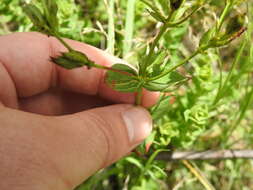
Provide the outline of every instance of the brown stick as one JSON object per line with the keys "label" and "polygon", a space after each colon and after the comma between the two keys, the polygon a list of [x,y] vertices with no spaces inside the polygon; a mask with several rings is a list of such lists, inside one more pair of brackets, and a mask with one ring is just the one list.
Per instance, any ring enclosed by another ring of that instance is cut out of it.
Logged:
{"label": "brown stick", "polygon": [[177,151],[170,153],[172,154],[164,153],[161,154],[155,159],[160,160],[170,161],[177,160],[210,160],[215,159],[219,160],[226,159],[253,159],[253,150],[210,150],[206,151]]}

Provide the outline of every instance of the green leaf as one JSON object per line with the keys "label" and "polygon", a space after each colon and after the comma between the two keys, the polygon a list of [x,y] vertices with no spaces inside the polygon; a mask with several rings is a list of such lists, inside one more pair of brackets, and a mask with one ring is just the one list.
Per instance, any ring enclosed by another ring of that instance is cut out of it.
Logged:
{"label": "green leaf", "polygon": [[156,20],[160,22],[165,23],[166,22],[166,18],[159,13],[158,12],[150,11],[148,9],[149,14]]}
{"label": "green leaf", "polygon": [[152,62],[148,67],[149,72],[151,69],[151,72],[149,76],[152,78],[153,77],[160,75],[164,70],[166,66],[167,61],[167,57],[168,55],[166,51],[163,50],[165,49],[162,49],[156,53],[151,57]]}
{"label": "green leaf", "polygon": [[126,161],[134,165],[138,168],[142,170],[144,169],[144,167],[141,162],[137,159],[133,157],[128,157],[124,159],[126,160]]}
{"label": "green leaf", "polygon": [[27,4],[23,6],[23,9],[26,14],[30,19],[39,32],[46,33],[48,34],[49,30],[49,28],[47,26],[47,22],[44,16],[40,10],[39,8],[34,5],[30,4]]}
{"label": "green leaf", "polygon": [[212,28],[205,32],[200,40],[199,45],[199,47],[203,47],[207,45],[208,45],[209,42],[214,38],[216,29],[215,27],[213,28]]}
{"label": "green leaf", "polygon": [[58,30],[59,22],[57,17],[58,7],[58,6],[55,0],[42,0],[43,9],[44,9],[45,16],[50,27],[54,32],[57,32]]}
{"label": "green leaf", "polygon": [[106,81],[107,84],[112,88],[117,91],[122,92],[136,92],[140,89],[142,84],[141,83],[137,78],[137,73],[134,68],[124,64],[116,64],[112,66],[112,70],[107,72]]}
{"label": "green leaf", "polygon": [[167,173],[164,171],[166,169],[161,169],[161,168],[154,164],[153,163],[152,168],[153,168],[159,172],[159,173],[165,177],[168,177]]}
{"label": "green leaf", "polygon": [[149,1],[145,0],[140,0],[145,4],[154,12],[159,13],[159,9],[151,3]]}
{"label": "green leaf", "polygon": [[144,88],[150,91],[159,92],[157,91],[162,91],[166,89],[170,86],[170,84],[155,82],[156,81],[153,81],[149,82],[145,84],[144,83]]}
{"label": "green leaf", "polygon": [[161,0],[159,1],[162,7],[164,12],[167,14],[169,14],[170,10],[170,0]]}
{"label": "green leaf", "polygon": [[174,86],[178,84],[187,80],[188,79],[177,72],[175,71],[173,72],[172,72],[167,76],[161,78],[154,81],[150,81],[144,84],[144,88],[145,88],[150,91],[159,91],[163,92],[167,91],[169,87]]}
{"label": "green leaf", "polygon": [[185,79],[185,77],[179,73],[175,71],[173,72],[171,72],[169,76],[170,80],[170,82],[175,83],[176,83]]}
{"label": "green leaf", "polygon": [[145,170],[147,170],[151,168],[152,166],[152,164],[157,156],[158,156],[159,153],[164,152],[168,152],[171,150],[165,149],[159,149],[157,150],[151,155],[146,163],[145,168]]}
{"label": "green leaf", "polygon": [[150,148],[152,145],[154,141],[157,134],[157,131],[154,131],[150,134],[152,135],[150,135],[146,138],[144,142],[145,146],[145,153],[149,153],[147,152],[151,149]]}
{"label": "green leaf", "polygon": [[62,55],[58,57],[54,58],[53,57],[51,58],[54,63],[66,69],[73,69],[85,66],[87,66],[89,69],[94,63],[89,60],[86,55],[85,56],[82,52],[74,51],[69,51],[71,52],[62,53]]}

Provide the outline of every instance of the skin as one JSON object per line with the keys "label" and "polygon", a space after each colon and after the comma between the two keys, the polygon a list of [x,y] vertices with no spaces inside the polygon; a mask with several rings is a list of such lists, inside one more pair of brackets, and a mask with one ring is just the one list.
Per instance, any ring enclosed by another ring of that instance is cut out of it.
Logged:
{"label": "skin", "polygon": [[[68,70],[61,68],[50,62],[50,57],[55,56],[66,50],[56,39],[36,33],[17,33],[0,37],[0,137],[0,189],[25,190],[71,190],[98,170],[111,164],[128,153],[145,139],[151,130],[152,123],[149,113],[142,108],[133,106],[135,95],[118,93],[109,88],[104,82],[105,72],[101,70],[83,68]],[[99,64],[109,66],[123,61],[93,47],[76,41],[66,40],[74,49],[84,52],[92,60]],[[131,113],[126,115],[135,117],[133,124],[137,131],[134,140],[130,140],[126,124],[123,119],[126,112]],[[148,107],[154,104],[159,94],[143,91],[143,106]]]}

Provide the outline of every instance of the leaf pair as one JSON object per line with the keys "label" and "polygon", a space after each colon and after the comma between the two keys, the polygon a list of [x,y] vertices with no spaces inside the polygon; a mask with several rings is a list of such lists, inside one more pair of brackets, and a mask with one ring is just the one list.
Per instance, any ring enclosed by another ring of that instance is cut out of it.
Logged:
{"label": "leaf pair", "polygon": [[175,71],[174,71],[169,74],[159,79],[152,81],[147,82],[142,86],[145,88],[150,91],[156,91],[163,92],[167,92],[172,90],[171,87],[174,87],[182,83],[187,81],[189,79],[187,78]]}
{"label": "leaf pair", "polygon": [[112,88],[117,91],[122,92],[137,92],[142,88],[144,88],[150,91],[156,91],[165,92],[170,90],[170,87],[174,87],[179,84],[186,81],[188,79],[177,72],[172,72],[168,75],[162,78],[152,81],[148,81],[141,80],[139,76],[138,78],[138,74],[134,69],[127,65],[121,64],[117,64],[113,65],[112,70],[107,72],[106,83]]}
{"label": "leaf pair", "polygon": [[[150,9],[148,11],[153,18],[160,22],[165,23],[167,22],[166,14],[165,16],[162,12],[164,11],[160,11],[157,7],[147,0],[141,0],[143,3],[147,5]],[[165,9],[167,13],[168,14],[170,13],[168,12],[173,12],[178,10],[183,4],[185,0],[161,0],[160,3],[164,10]]]}
{"label": "leaf pair", "polygon": [[147,0],[141,0],[142,2],[150,8],[150,10],[148,10],[149,14],[156,20],[163,23],[166,23],[166,18],[161,11],[157,7]]}
{"label": "leaf pair", "polygon": [[137,92],[142,87],[142,83],[140,79],[138,78],[138,74],[136,70],[133,68],[127,65],[123,64],[116,64],[112,66],[111,70],[107,72],[106,81],[107,84],[112,88],[117,91],[122,92]]}

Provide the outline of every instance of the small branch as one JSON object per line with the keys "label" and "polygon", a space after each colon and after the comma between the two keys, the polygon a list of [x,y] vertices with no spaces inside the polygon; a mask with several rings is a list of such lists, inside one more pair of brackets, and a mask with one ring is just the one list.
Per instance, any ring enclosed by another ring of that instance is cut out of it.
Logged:
{"label": "small branch", "polygon": [[171,68],[167,70],[163,73],[159,75],[149,79],[149,81],[153,81],[161,78],[165,76],[175,70],[179,67],[187,63],[192,59],[195,57],[201,52],[209,48],[207,47],[208,48],[203,48],[203,50],[201,49],[196,50],[193,54],[185,59],[181,62],[180,62]]}
{"label": "small branch", "polygon": [[207,151],[201,151],[203,152],[197,151],[177,151],[173,152],[170,154],[163,153],[157,156],[157,160],[173,161],[174,160],[211,160],[215,159],[219,160],[228,159],[253,159],[253,150],[211,150]]}

